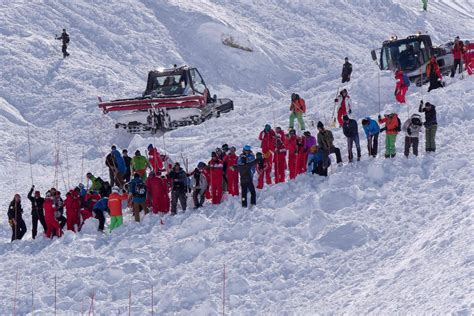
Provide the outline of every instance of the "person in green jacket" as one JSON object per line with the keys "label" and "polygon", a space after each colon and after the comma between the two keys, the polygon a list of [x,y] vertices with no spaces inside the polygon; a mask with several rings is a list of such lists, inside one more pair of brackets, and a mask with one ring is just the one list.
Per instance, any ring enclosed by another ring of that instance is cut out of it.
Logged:
{"label": "person in green jacket", "polygon": [[94,191],[101,192],[102,188],[102,184],[98,178],[94,176],[91,172],[89,172],[86,174],[87,180],[88,178],[91,182],[91,186],[89,189],[89,190]]}
{"label": "person in green jacket", "polygon": [[427,11],[427,8],[428,0],[422,0],[423,8],[424,11]]}
{"label": "person in green jacket", "polygon": [[143,181],[146,181],[147,176],[146,173],[147,166],[151,168],[148,160],[146,157],[142,156],[139,150],[136,150],[135,155],[132,159],[131,162],[131,172],[132,174],[137,173],[139,174]]}

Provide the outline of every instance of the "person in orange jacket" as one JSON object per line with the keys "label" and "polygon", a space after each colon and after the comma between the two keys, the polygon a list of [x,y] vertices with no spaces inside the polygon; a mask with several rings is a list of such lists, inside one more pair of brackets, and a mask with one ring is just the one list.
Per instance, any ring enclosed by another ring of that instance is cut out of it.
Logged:
{"label": "person in orange jacket", "polygon": [[291,113],[289,119],[289,129],[294,129],[294,120],[297,119],[301,130],[305,130],[305,125],[303,117],[303,115],[306,111],[306,107],[304,99],[300,98],[299,94],[293,93],[292,92],[291,98],[290,111]]}
{"label": "person in orange jacket", "polygon": [[288,135],[286,146],[288,150],[288,160],[289,178],[292,179],[296,178],[296,177],[298,173],[297,167],[298,153],[298,136],[296,135],[296,131],[293,129],[289,131],[289,137]]}
{"label": "person in orange jacket", "polygon": [[216,152],[212,152],[211,159],[208,164],[210,171],[210,175],[211,181],[209,182],[211,190],[212,204],[220,204],[222,199],[223,191],[223,163],[218,157]]}
{"label": "person in orange jacket", "polygon": [[236,154],[236,148],[232,146],[229,151],[229,152],[224,158],[224,164],[225,164],[227,168],[226,169],[227,180],[228,186],[227,184],[228,193],[233,196],[238,196],[239,194],[239,186],[238,188],[239,183],[238,178],[239,178],[239,174],[238,170],[235,170],[230,167],[237,165],[238,160],[238,156]]}
{"label": "person in orange jacket", "polygon": [[63,236],[62,235],[62,231],[59,223],[56,218],[56,207],[55,209],[53,198],[50,191],[49,190],[46,194],[44,204],[45,215],[45,219],[47,227],[47,230],[45,234],[47,238],[51,238],[54,234],[59,237]]}
{"label": "person in orange jacket", "polygon": [[287,150],[281,139],[278,137],[276,142],[276,146],[274,162],[275,167],[274,171],[275,183],[278,183],[285,182],[285,170],[287,169],[287,165],[286,160]]}
{"label": "person in orange jacket", "polygon": [[79,231],[80,221],[79,215],[81,203],[79,192],[81,190],[78,188],[73,189],[75,190],[71,190],[66,194],[66,198],[64,202],[64,205],[66,209],[66,221],[67,229],[75,232]]}
{"label": "person in orange jacket", "polygon": [[166,179],[161,178],[161,173],[158,171],[151,171],[146,181],[147,195],[147,205],[152,207],[150,208],[154,214],[161,213],[168,213],[170,209],[169,188]]}
{"label": "person in orange jacket", "polygon": [[405,96],[408,89],[408,85],[406,84],[405,79],[406,75],[404,74],[402,70],[397,70],[395,74],[396,84],[395,92],[395,96],[396,100],[400,103],[406,103]]}
{"label": "person in orange jacket", "polygon": [[389,114],[385,114],[383,119],[379,114],[378,118],[379,124],[385,123],[385,127],[383,127],[380,131],[386,131],[385,154],[385,158],[394,158],[396,155],[396,149],[395,145],[396,141],[396,137],[401,130],[401,122],[396,113]]}
{"label": "person in orange jacket", "polygon": [[124,190],[120,195],[120,189],[117,187],[113,187],[112,192],[109,196],[108,200],[107,205],[110,211],[111,220],[109,227],[111,233],[113,229],[117,228],[123,224],[123,220],[122,201],[128,200],[128,195]]}
{"label": "person in orange jacket", "polygon": [[147,150],[148,148],[148,160],[151,167],[153,171],[157,172],[162,170],[163,168],[163,163],[161,159],[161,156],[156,147],[155,147],[151,144],[149,144]]}
{"label": "person in orange jacket", "polygon": [[435,56],[432,56],[430,60],[426,67],[426,75],[429,80],[430,84],[428,90],[428,92],[435,89],[443,87],[442,82],[442,75]]}

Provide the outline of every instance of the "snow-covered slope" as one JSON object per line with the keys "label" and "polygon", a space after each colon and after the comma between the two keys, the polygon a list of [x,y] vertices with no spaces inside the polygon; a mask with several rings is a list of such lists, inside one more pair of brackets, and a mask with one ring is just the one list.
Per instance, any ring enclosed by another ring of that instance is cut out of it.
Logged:
{"label": "snow-covered slope", "polygon": [[[329,121],[343,57],[349,56],[354,65],[353,81],[348,85],[357,118],[378,114],[377,70],[370,58],[370,51],[393,33],[403,36],[427,30],[437,44],[458,36],[473,39],[473,0],[430,1],[428,13],[419,12],[419,3],[397,0],[315,1],[169,1],[65,2],[53,0],[40,2],[4,2],[0,4],[0,69],[1,175],[0,206],[4,211],[16,191],[23,195],[27,225],[30,230],[29,206],[25,197],[32,180],[43,192],[54,183],[55,148],[59,146],[62,172],[57,178],[60,190],[79,183],[87,170],[106,176],[103,158],[111,143],[133,151],[152,142],[178,160],[182,152],[193,164],[208,157],[211,150],[224,143],[259,146],[256,135],[265,123],[286,127],[289,95],[295,91],[305,98],[310,109],[306,119]],[[167,218],[162,226],[157,217],[147,216],[142,224],[134,224],[127,215],[125,225],[110,235],[97,235],[93,220],[80,235],[67,234],[60,240],[29,239],[9,244],[10,233],[5,214],[0,224],[0,314],[12,313],[16,272],[18,276],[17,313],[53,313],[55,275],[57,279],[57,310],[74,314],[88,309],[94,292],[95,311],[105,314],[128,312],[129,289],[132,294],[132,313],[138,315],[151,312],[151,286],[154,290],[155,313],[214,314],[222,311],[223,269],[226,265],[226,311],[234,314],[395,313],[472,313],[474,256],[472,160],[474,105],[473,78],[449,81],[448,88],[427,93],[425,88],[410,87],[407,107],[394,104],[392,74],[381,73],[382,111],[398,111],[404,119],[416,110],[420,98],[436,104],[438,112],[438,151],[435,155],[391,160],[365,158],[359,163],[332,170],[328,180],[303,175],[295,181],[266,188],[259,195],[257,209],[241,210],[238,199],[228,198],[222,205]],[[141,94],[148,69],[183,63],[197,66],[214,93],[235,99],[236,111],[201,125],[183,128],[157,138],[127,135],[113,128],[113,118],[103,116],[96,106],[96,97],[114,98]],[[60,43],[53,38],[64,26],[71,35],[70,58],[61,60]],[[253,54],[221,45],[222,36],[231,35],[253,47]],[[34,176],[31,180],[27,139],[29,123]],[[345,154],[345,140],[338,130],[335,141]],[[400,150],[403,143],[401,136],[396,144]]]}

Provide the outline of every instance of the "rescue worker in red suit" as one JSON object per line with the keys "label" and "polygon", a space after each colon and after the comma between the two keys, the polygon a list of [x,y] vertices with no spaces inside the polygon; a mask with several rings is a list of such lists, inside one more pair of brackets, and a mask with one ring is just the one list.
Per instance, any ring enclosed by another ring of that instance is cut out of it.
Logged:
{"label": "rescue worker in red suit", "polygon": [[92,211],[96,202],[101,198],[100,194],[95,191],[89,191],[85,196],[85,208],[81,209],[80,213],[82,220],[80,228],[81,228],[84,223],[88,218],[92,217]]}
{"label": "rescue worker in red suit", "polygon": [[264,179],[267,174],[269,175],[271,171],[271,167],[272,165],[270,161],[262,155],[259,151],[256,155],[258,162],[256,166],[256,169],[258,177],[257,189],[263,189],[264,185]]}
{"label": "rescue worker in red suit", "polygon": [[470,43],[466,41],[465,50],[463,57],[466,67],[468,74],[470,75],[474,74],[474,43]]}
{"label": "rescue worker in red suit", "polygon": [[162,170],[163,168],[163,164],[160,153],[158,152],[157,148],[156,148],[152,146],[154,145],[150,144],[148,146],[148,156],[149,162],[151,166],[153,171],[155,171],[155,173]]}
{"label": "rescue worker in red suit", "polygon": [[224,164],[226,165],[227,183],[228,181],[227,189],[229,194],[233,196],[237,196],[239,195],[238,180],[239,174],[238,170],[235,170],[230,167],[237,165],[238,157],[236,154],[236,149],[235,147],[231,147],[228,154],[224,156]]}
{"label": "rescue worker in red suit", "polygon": [[277,137],[279,136],[283,143],[284,144],[286,145],[286,138],[287,138],[285,133],[282,129],[281,127],[276,127],[275,132],[275,133]]}
{"label": "rescue worker in red suit", "polygon": [[161,213],[168,213],[170,209],[170,201],[168,193],[168,185],[166,179],[162,179],[159,172],[151,171],[146,181],[147,197],[147,205],[152,207],[150,208],[154,214]]}
{"label": "rescue worker in red suit", "polygon": [[351,106],[351,102],[350,98],[346,89],[343,89],[340,93],[340,94],[335,100],[336,105],[338,106],[337,117],[338,122],[340,127],[342,127],[343,123],[343,115],[347,115],[352,113]]}
{"label": "rescue worker in red suit", "polygon": [[430,84],[428,90],[428,92],[435,89],[443,87],[442,82],[442,77],[440,69],[436,59],[437,58],[433,56],[430,60],[426,67],[426,75],[429,80]]}
{"label": "rescue worker in red suit", "polygon": [[306,172],[307,160],[307,154],[305,151],[305,139],[302,135],[301,137],[297,137],[296,141],[297,143],[297,160],[296,164],[297,174],[303,174]]}
{"label": "rescue worker in red suit", "polygon": [[216,152],[212,152],[211,159],[208,164],[210,171],[210,182],[211,196],[212,204],[220,204],[222,199],[223,191],[223,163],[218,157]]}
{"label": "rescue worker in red suit", "polygon": [[399,70],[397,70],[395,74],[396,84],[395,92],[394,93],[396,100],[400,103],[404,103],[406,102],[405,97],[408,87],[405,83],[403,71]]}
{"label": "rescue worker in red suit", "polygon": [[293,129],[289,131],[289,137],[287,138],[286,147],[288,150],[288,160],[289,178],[292,179],[296,178],[296,177],[298,173],[297,169],[298,151],[298,143],[297,145],[298,136],[296,135],[296,131]]}
{"label": "rescue worker in red suit", "polygon": [[278,136],[276,143],[276,145],[274,161],[275,170],[274,168],[275,183],[278,183],[285,182],[285,171],[287,168],[286,158],[287,150],[284,145],[281,139]]}
{"label": "rescue worker in red suit", "polygon": [[276,134],[273,130],[269,124],[266,124],[264,130],[260,132],[259,139],[261,142],[261,147],[263,155],[270,165],[270,169],[265,174],[265,179],[267,184],[272,184],[270,175],[272,166],[273,158],[273,152],[275,151],[276,141]]}
{"label": "rescue worker in red suit", "polygon": [[456,36],[452,50],[453,58],[454,58],[454,62],[453,66],[451,70],[451,77],[454,77],[457,68],[459,67],[459,73],[462,73],[463,69],[462,63],[461,61],[465,51],[464,43],[460,40],[459,36]]}
{"label": "rescue worker in red suit", "polygon": [[50,192],[49,190],[46,194],[44,203],[45,219],[47,227],[46,236],[48,238],[52,238],[53,234],[61,238],[62,232],[60,225],[55,216],[56,210],[54,206],[54,203]]}
{"label": "rescue worker in red suit", "polygon": [[76,232],[79,230],[80,224],[80,220],[79,215],[81,203],[79,191],[81,189],[77,188],[69,191],[66,195],[66,198],[64,202],[64,205],[66,209],[67,230],[70,230]]}

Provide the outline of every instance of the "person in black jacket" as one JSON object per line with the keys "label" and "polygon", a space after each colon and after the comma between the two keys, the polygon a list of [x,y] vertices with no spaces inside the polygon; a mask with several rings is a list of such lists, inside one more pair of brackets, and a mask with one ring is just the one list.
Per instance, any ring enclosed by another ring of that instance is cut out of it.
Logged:
{"label": "person in black jacket", "polygon": [[256,193],[255,188],[253,182],[253,174],[254,166],[258,163],[263,163],[263,157],[262,153],[257,153],[257,158],[249,162],[246,155],[241,155],[239,159],[239,164],[231,167],[234,170],[238,170],[240,175],[241,195],[242,207],[247,207],[247,194],[249,191],[251,196],[250,201],[251,206],[256,205]]}
{"label": "person in black jacket", "polygon": [[128,151],[127,149],[123,149],[122,152],[122,156],[124,160],[126,168],[126,172],[124,176],[124,182],[126,183],[130,182],[131,176],[131,162],[132,158],[128,156]]}
{"label": "person in black jacket", "polygon": [[33,185],[30,190],[27,197],[30,201],[32,205],[31,209],[32,221],[32,237],[34,240],[37,234],[38,219],[46,233],[47,227],[44,215],[44,211],[43,207],[44,199],[40,195],[40,191],[35,191],[33,197],[33,193],[35,186]]}
{"label": "person in black jacket", "polygon": [[361,155],[360,143],[359,139],[358,126],[357,121],[353,119],[349,119],[349,118],[346,114],[343,118],[343,132],[344,134],[347,138],[347,142],[348,154],[349,162],[353,162],[353,155],[352,151],[353,143],[355,143],[357,151],[357,161],[360,161]]}
{"label": "person in black jacket", "polygon": [[349,82],[352,71],[352,65],[353,64],[349,63],[348,57],[345,57],[345,62],[343,65],[341,76],[342,78],[342,83]]}
{"label": "person in black jacket", "polygon": [[67,51],[67,48],[70,41],[70,38],[66,31],[66,29],[63,29],[62,35],[58,37],[56,36],[57,41],[58,40],[62,40],[62,48],[63,58],[65,58],[69,56],[70,55]]}
{"label": "person in black jacket", "polygon": [[12,229],[12,236],[11,241],[18,239],[20,241],[25,234],[27,230],[25,223],[22,217],[23,210],[21,203],[21,198],[19,194],[15,194],[14,198],[11,202],[8,209],[8,220],[10,225]]}
{"label": "person in black jacket", "polygon": [[171,214],[176,215],[177,211],[177,207],[178,199],[184,212],[186,210],[187,198],[187,176],[185,171],[181,168],[179,163],[175,163],[174,168],[170,171],[169,176],[172,182],[171,199]]}
{"label": "person in black jacket", "polygon": [[437,128],[437,116],[435,106],[428,102],[424,104],[422,99],[419,106],[419,113],[425,113],[425,120],[424,124],[425,128],[425,148],[426,152],[436,152],[436,146],[435,139]]}

